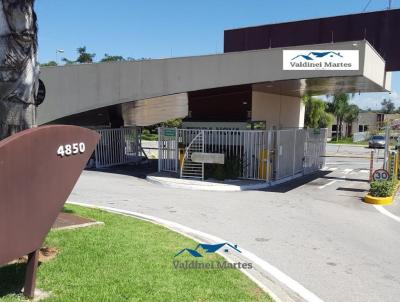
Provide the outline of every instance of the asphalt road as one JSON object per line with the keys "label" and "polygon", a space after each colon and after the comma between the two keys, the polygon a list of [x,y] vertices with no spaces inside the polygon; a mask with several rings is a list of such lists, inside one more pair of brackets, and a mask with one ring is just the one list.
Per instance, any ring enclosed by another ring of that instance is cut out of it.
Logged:
{"label": "asphalt road", "polygon": [[[225,239],[238,245],[272,264],[325,301],[398,301],[400,296],[400,222],[381,213],[373,206],[363,203],[361,199],[368,187],[369,150],[363,147],[333,146],[329,145],[327,153],[332,157],[327,157],[327,169],[314,176],[264,191],[224,192],[211,192],[174,189],[149,183],[146,180],[126,175],[85,170],[68,200],[72,201],[125,209],[170,220]],[[385,208],[392,213],[400,215],[398,204]],[[382,164],[377,160],[376,165]]]}

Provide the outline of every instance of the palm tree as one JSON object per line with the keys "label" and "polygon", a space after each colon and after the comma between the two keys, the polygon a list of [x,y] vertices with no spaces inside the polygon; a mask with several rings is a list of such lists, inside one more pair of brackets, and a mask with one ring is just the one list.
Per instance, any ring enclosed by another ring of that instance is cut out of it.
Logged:
{"label": "palm tree", "polygon": [[337,131],[336,138],[337,140],[342,137],[342,126],[344,117],[347,111],[349,104],[350,96],[351,95],[343,93],[339,93],[341,94],[336,94],[333,96],[332,105],[331,107],[333,111],[332,113],[336,116],[337,124]]}
{"label": "palm tree", "polygon": [[357,120],[359,113],[360,110],[358,106],[354,104],[350,104],[352,105],[348,105],[348,106],[345,113],[343,119],[345,123],[346,121],[346,137],[350,136],[349,126],[352,125],[353,122]]}

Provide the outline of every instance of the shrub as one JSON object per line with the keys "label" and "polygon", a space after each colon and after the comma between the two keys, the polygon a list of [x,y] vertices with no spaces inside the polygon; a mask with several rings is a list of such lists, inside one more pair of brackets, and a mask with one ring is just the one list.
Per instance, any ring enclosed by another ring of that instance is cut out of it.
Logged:
{"label": "shrub", "polygon": [[225,164],[221,165],[222,164],[205,164],[205,179],[212,178],[219,180],[232,179],[236,179],[240,177],[244,165],[242,160],[238,157],[225,157]]}
{"label": "shrub", "polygon": [[374,197],[387,197],[392,196],[396,188],[398,180],[388,180],[386,181],[375,181],[371,182],[369,194]]}

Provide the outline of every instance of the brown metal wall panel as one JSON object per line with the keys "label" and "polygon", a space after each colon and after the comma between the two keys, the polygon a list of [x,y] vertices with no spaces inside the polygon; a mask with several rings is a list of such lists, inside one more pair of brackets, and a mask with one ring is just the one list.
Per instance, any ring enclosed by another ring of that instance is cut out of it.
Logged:
{"label": "brown metal wall panel", "polygon": [[251,85],[243,85],[239,86],[235,86],[224,88],[211,89],[191,92],[189,94],[189,110],[191,113],[191,117],[184,119],[188,121],[213,121],[236,122],[243,122],[249,120],[247,112],[251,110],[251,100],[252,90]]}
{"label": "brown metal wall panel", "polygon": [[361,40],[366,39],[381,55],[386,61],[386,69],[389,71],[396,71],[400,70],[400,9],[392,10],[350,15],[316,19],[251,27],[238,29],[226,30],[224,34],[224,51],[228,52],[261,49],[265,49],[271,47],[285,47],[336,42],[340,42]]}

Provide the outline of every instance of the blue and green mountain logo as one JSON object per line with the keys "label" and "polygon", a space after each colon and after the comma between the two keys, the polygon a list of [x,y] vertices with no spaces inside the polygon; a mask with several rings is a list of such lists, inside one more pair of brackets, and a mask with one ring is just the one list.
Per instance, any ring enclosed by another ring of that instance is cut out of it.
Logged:
{"label": "blue and green mountain logo", "polygon": [[298,58],[307,60],[308,61],[312,61],[316,59],[323,58],[327,56],[332,57],[339,57],[343,58],[343,57],[339,52],[327,51],[325,52],[310,52],[307,54],[302,54],[298,55],[292,59],[292,61],[298,59]]}
{"label": "blue and green mountain logo", "polygon": [[178,252],[175,256],[176,257],[182,255],[180,254],[189,253],[191,256],[196,257],[203,257],[203,254],[214,253],[222,249],[226,254],[230,251],[235,251],[240,253],[242,252],[238,249],[237,245],[232,245],[228,243],[210,244],[204,244],[202,243],[197,245],[196,249],[185,248]]}

